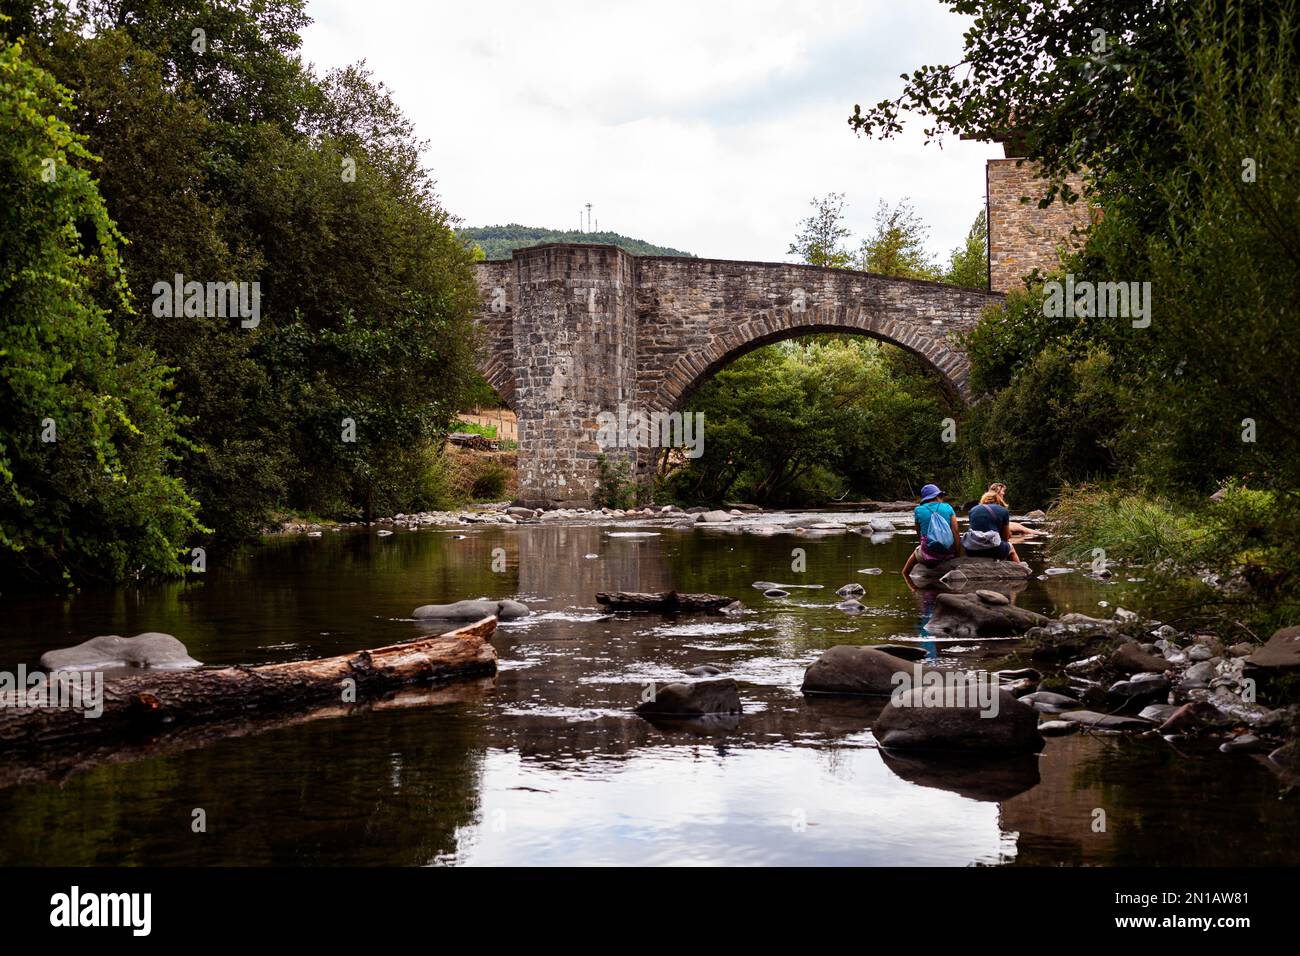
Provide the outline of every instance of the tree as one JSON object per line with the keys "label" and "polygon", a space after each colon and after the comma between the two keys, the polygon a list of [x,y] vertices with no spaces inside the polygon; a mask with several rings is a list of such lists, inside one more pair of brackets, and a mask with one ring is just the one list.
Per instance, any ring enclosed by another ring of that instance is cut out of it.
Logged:
{"label": "tree", "polygon": [[787,254],[798,256],[805,264],[838,268],[847,268],[852,262],[852,255],[842,244],[851,232],[844,224],[844,193],[829,193],[823,198],[810,200],[815,212],[800,222],[795,240],[790,244]]}
{"label": "tree", "polygon": [[930,260],[925,248],[928,229],[906,197],[892,207],[880,199],[875,216],[873,234],[862,242],[859,254],[860,266],[863,271],[889,276],[910,278],[935,279],[939,278],[939,270]]}
{"label": "tree", "polygon": [[987,289],[989,285],[987,251],[987,243],[988,235],[986,210],[981,209],[968,232],[964,245],[956,248],[951,253],[949,266],[943,277],[944,282],[972,288]]}
{"label": "tree", "polygon": [[178,439],[175,413],[164,397],[169,375],[150,352],[120,342],[112,320],[127,309],[127,292],[118,255],[120,236],[86,167],[96,162],[78,135],[54,114],[70,110],[69,92],[26,58],[22,42],[4,42],[0,49],[0,188],[7,200],[0,209],[0,315],[0,474],[0,569],[6,579],[30,585],[63,582],[109,582],[144,574],[178,574],[188,535],[199,529],[192,502],[174,471]]}

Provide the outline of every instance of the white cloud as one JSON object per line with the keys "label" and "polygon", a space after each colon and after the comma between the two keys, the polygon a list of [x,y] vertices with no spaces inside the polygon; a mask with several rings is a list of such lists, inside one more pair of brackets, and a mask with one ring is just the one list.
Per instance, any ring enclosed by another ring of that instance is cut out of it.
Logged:
{"label": "white cloud", "polygon": [[316,22],[304,33],[304,56],[323,70],[365,58],[430,143],[426,158],[449,210],[472,226],[513,222],[557,228],[577,228],[580,208],[590,201],[601,227],[709,257],[780,261],[811,197],[835,190],[848,193],[850,224],[859,236],[869,225],[877,200],[910,196],[932,229],[931,246],[937,256],[958,244],[983,201],[983,160],[1000,152],[992,145],[953,141],[923,147],[918,128],[893,141],[869,141],[856,138],[845,123],[855,102],[870,103],[897,94],[904,70],[957,58],[965,22],[937,2],[668,0],[656,3],[495,0],[488,4],[314,0],[307,10]]}

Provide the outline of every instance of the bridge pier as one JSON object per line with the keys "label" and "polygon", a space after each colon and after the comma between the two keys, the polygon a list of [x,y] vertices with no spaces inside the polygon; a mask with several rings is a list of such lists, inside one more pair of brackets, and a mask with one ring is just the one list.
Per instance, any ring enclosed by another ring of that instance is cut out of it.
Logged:
{"label": "bridge pier", "polygon": [[619,407],[635,402],[637,377],[636,354],[635,258],[614,246],[556,245],[520,250],[515,253],[513,347],[516,410],[519,420],[519,501],[529,507],[590,505],[598,485],[600,457],[603,453],[614,468],[624,461],[630,474],[636,471],[636,448],[601,448],[597,442],[598,416],[603,412],[618,415]]}

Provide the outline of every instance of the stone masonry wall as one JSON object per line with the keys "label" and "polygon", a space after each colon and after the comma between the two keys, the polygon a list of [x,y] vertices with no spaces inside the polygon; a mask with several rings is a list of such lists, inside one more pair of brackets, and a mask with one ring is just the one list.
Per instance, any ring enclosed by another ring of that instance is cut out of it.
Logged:
{"label": "stone masonry wall", "polygon": [[[1082,199],[1068,207],[1057,200],[1044,210],[1036,205],[1046,194],[1048,187],[1044,180],[1037,178],[1037,166],[1029,160],[1009,158],[988,160],[986,168],[986,184],[988,209],[990,289],[998,293],[1021,287],[1021,278],[1037,268],[1046,272],[1058,267],[1060,246],[1072,244],[1071,233],[1075,227],[1086,228],[1091,220],[1089,209]],[[1067,180],[1072,189],[1082,191],[1082,181]]]}

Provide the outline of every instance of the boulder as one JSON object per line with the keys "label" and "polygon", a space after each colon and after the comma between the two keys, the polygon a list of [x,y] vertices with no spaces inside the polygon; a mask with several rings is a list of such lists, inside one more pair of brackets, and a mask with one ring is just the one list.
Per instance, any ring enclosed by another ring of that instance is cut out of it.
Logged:
{"label": "boulder", "polygon": [[[1210,729],[1221,729],[1231,726],[1236,723],[1206,701],[1194,701],[1175,709],[1163,719],[1159,728],[1162,734],[1180,733],[1185,734]],[[1153,708],[1147,708],[1140,716],[1144,715]]]}
{"label": "boulder", "polygon": [[742,707],[736,682],[730,678],[720,680],[672,683],[655,687],[653,698],[642,702],[635,708],[637,715],[648,716],[699,717],[726,714],[741,714]]}
{"label": "boulder", "polygon": [[1167,699],[1171,681],[1161,673],[1139,673],[1129,680],[1116,682],[1107,690],[1108,699],[1112,705],[1128,705],[1135,706],[1160,702]]}
{"label": "boulder", "polygon": [[180,669],[200,666],[200,662],[190,657],[184,644],[172,635],[156,632],[147,632],[128,638],[115,635],[98,636],[73,647],[48,651],[40,657],[40,665],[48,670],[80,671],[132,667],[163,669]]}
{"label": "boulder", "polygon": [[897,529],[893,521],[883,518],[876,517],[869,520],[867,524],[871,531],[881,533],[894,533]]}
{"label": "boulder", "polygon": [[729,512],[718,510],[707,511],[697,514],[695,519],[697,523],[728,523],[733,520],[733,516]]}
{"label": "boulder", "polygon": [[899,684],[896,674],[915,675],[918,669],[923,674],[926,669],[921,664],[905,660],[871,647],[852,645],[839,645],[828,649],[811,665],[806,669],[801,689],[804,694],[847,696],[890,696]]}
{"label": "boulder", "polygon": [[1050,621],[1046,616],[1016,607],[1009,603],[993,603],[975,594],[940,593],[936,596],[933,614],[926,626],[928,630],[955,634],[984,635],[1021,633],[1032,627],[1045,625]]}
{"label": "boulder", "polygon": [[944,581],[945,576],[956,571],[961,571],[961,581],[954,577],[957,588],[969,585],[981,586],[990,582],[1026,582],[1031,574],[1029,565],[985,558],[972,558],[963,556],[943,561],[931,569],[917,562],[910,573],[911,580],[919,586],[936,586]]}
{"label": "boulder", "polygon": [[412,617],[419,620],[475,621],[490,616],[495,616],[500,620],[512,620],[528,616],[530,612],[529,608],[520,602],[512,600],[495,601],[491,600],[463,600],[449,604],[441,605],[433,604],[420,606],[412,613]]}
{"label": "boulder", "polygon": [[1163,657],[1158,657],[1142,650],[1140,646],[1135,643],[1123,643],[1110,656],[1109,663],[1115,670],[1125,674],[1132,674],[1142,672],[1162,672],[1167,669],[1167,663]]}
{"label": "boulder", "polygon": [[517,507],[510,507],[506,509],[506,514],[516,519],[523,520],[533,519],[537,513],[533,508]]}
{"label": "boulder", "polygon": [[1045,742],[1038,730],[1037,713],[1005,691],[995,688],[996,707],[980,708],[973,699],[973,695],[959,695],[950,691],[941,706],[925,705],[928,689],[917,687],[900,694],[883,708],[872,729],[881,747],[892,750],[924,750],[1019,753],[1038,752]]}
{"label": "boulder", "polygon": [[1245,659],[1253,667],[1276,670],[1300,668],[1300,626],[1293,626],[1277,630],[1263,646]]}

